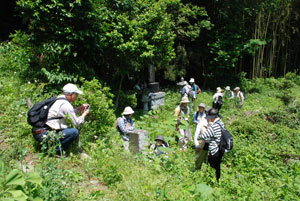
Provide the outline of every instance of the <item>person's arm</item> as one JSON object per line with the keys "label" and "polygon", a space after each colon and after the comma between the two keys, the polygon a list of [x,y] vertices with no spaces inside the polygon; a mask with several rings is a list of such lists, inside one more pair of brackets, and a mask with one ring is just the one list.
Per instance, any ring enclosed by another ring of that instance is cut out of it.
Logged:
{"label": "person's arm", "polygon": [[218,95],[216,94],[214,94],[213,99],[215,103],[216,103]]}
{"label": "person's arm", "polygon": [[127,134],[130,132],[126,129],[126,125],[123,118],[121,118],[118,122],[118,126],[120,130],[123,134]]}
{"label": "person's arm", "polygon": [[244,96],[242,92],[240,93],[241,101],[241,106],[244,102]]}
{"label": "person's arm", "polygon": [[178,107],[176,107],[174,112],[174,116],[179,117],[180,113],[180,108]]}
{"label": "person's arm", "polygon": [[195,134],[194,137],[194,142],[196,150],[198,147],[199,149],[199,144],[198,139],[201,129],[202,125],[201,127],[199,123],[196,128]]}
{"label": "person's arm", "polygon": [[208,128],[204,133],[199,135],[198,138],[198,139],[202,139],[206,140],[212,138],[214,136],[214,132],[211,126],[209,127]]}
{"label": "person's arm", "polygon": [[80,116],[78,118],[75,112],[74,109],[71,104],[65,104],[61,106],[61,110],[64,116],[68,115],[71,119],[74,125],[74,126],[78,126],[84,123],[84,119],[85,117],[89,112],[89,110],[86,111]]}
{"label": "person's arm", "polygon": [[128,123],[129,125],[130,126],[126,129],[129,131],[133,131],[135,129],[135,125],[132,119],[130,119]]}
{"label": "person's arm", "polygon": [[197,118],[197,112],[195,112],[193,116],[193,121],[196,125],[198,123]]}
{"label": "person's arm", "polygon": [[182,96],[184,96],[186,92],[186,87],[183,87],[182,92]]}

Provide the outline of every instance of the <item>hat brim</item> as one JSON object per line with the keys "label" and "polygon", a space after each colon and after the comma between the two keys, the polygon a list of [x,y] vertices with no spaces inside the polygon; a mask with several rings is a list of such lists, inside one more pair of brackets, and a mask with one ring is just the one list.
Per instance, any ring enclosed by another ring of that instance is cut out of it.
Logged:
{"label": "hat brim", "polygon": [[83,94],[83,91],[79,90],[77,90],[73,93]]}
{"label": "hat brim", "polygon": [[204,118],[206,119],[210,119],[218,117],[220,115],[209,115]]}
{"label": "hat brim", "polygon": [[165,144],[167,143],[163,140],[158,138],[159,139],[155,139],[155,141],[159,140],[163,142]]}
{"label": "hat brim", "polygon": [[123,115],[129,115],[135,113],[133,112],[126,112],[128,113],[123,113]]}

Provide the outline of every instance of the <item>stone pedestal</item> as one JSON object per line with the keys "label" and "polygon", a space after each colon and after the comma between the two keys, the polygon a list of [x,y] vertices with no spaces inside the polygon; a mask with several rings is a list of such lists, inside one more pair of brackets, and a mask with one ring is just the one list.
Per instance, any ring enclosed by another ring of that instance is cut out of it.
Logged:
{"label": "stone pedestal", "polygon": [[155,93],[159,92],[159,83],[157,82],[151,82],[153,83],[148,83],[148,87],[150,92]]}
{"label": "stone pedestal", "polygon": [[152,93],[150,97],[150,106],[152,110],[154,110],[158,108],[159,106],[164,105],[164,102],[165,92],[158,92],[156,93]]}
{"label": "stone pedestal", "polygon": [[144,130],[138,129],[137,129],[130,133],[130,139],[129,144],[130,144],[129,148],[132,153],[136,153],[140,152],[146,148],[144,147],[148,145],[148,132]]}

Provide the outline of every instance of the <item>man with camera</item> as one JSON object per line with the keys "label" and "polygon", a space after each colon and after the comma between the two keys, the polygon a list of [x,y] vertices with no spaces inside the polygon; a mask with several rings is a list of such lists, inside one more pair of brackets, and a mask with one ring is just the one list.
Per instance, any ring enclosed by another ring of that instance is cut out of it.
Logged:
{"label": "man with camera", "polygon": [[[60,139],[60,143],[61,147],[56,147],[57,154],[59,154],[63,151],[67,150],[69,146],[74,140],[78,139],[79,133],[78,128],[69,128],[67,122],[67,118],[70,118],[72,122],[75,127],[84,123],[84,119],[89,112],[89,104],[84,104],[79,107],[75,109],[72,104],[77,98],[79,94],[83,94],[83,92],[78,89],[76,85],[70,83],[63,86],[63,94],[57,97],[57,99],[53,105],[49,108],[46,125],[46,130],[39,134],[35,133],[34,138],[41,143],[44,139],[49,140],[48,131],[56,131],[57,136],[61,131],[62,135]],[[77,116],[78,113],[81,116]]]}

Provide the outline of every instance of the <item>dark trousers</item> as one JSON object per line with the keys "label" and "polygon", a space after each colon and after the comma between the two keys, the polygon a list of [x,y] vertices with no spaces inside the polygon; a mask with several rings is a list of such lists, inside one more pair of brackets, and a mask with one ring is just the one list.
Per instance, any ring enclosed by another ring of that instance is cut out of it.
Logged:
{"label": "dark trousers", "polygon": [[213,155],[209,154],[208,157],[208,161],[210,165],[210,166],[216,170],[216,178],[218,182],[221,175],[221,166],[220,166],[223,155],[223,154],[219,149],[218,152]]}
{"label": "dark trousers", "polygon": [[219,111],[221,109],[222,105],[218,103],[213,102],[213,108]]}
{"label": "dark trousers", "polygon": [[[66,128],[68,129],[64,129],[61,131],[63,135],[61,139],[60,138],[61,149],[60,147],[56,147],[56,152],[58,153],[63,150],[67,150],[69,146],[74,140],[78,138],[79,134],[79,133],[78,129],[74,128]],[[39,142],[41,142],[44,140],[48,141],[50,137],[47,134],[49,133],[45,132],[44,133],[38,134],[33,134],[35,139]],[[57,131],[56,134],[59,135],[59,131]]]}

